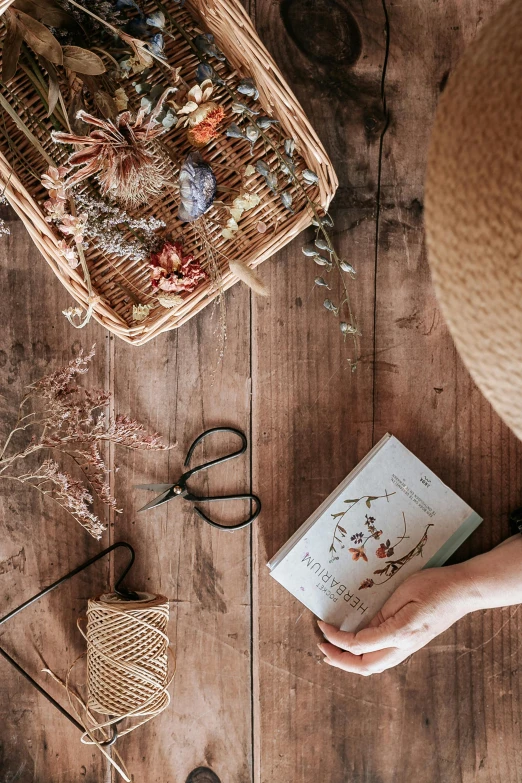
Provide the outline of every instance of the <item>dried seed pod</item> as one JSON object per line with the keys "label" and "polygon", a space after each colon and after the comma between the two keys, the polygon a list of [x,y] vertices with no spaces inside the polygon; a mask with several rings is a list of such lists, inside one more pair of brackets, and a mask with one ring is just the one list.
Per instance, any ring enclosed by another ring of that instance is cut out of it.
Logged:
{"label": "dried seed pod", "polygon": [[252,78],[243,78],[239,83],[237,87],[238,92],[244,95],[251,97],[256,101],[259,97],[259,92]]}
{"label": "dried seed pod", "polygon": [[319,178],[317,174],[309,169],[305,169],[302,173],[303,178],[307,184],[317,184],[319,180]]}
{"label": "dried seed pod", "polygon": [[245,130],[246,137],[251,144],[253,144],[259,139],[260,133],[259,129],[252,125],[248,125]]}
{"label": "dried seed pod", "polygon": [[314,281],[317,286],[322,287],[330,288],[326,282],[322,277],[316,277]]}
{"label": "dried seed pod", "polygon": [[337,309],[335,305],[333,304],[331,300],[327,299],[325,299],[323,305],[326,309],[332,312],[337,313]]}
{"label": "dried seed pod", "polygon": [[346,260],[341,260],[339,265],[342,270],[343,271],[348,273],[354,277],[355,277],[356,273],[355,270],[352,265],[345,261]]}
{"label": "dried seed pod", "polygon": [[320,266],[324,266],[331,267],[331,263],[329,259],[327,259],[320,255],[316,255],[313,259],[315,263],[319,265]]}
{"label": "dried seed pod", "polygon": [[328,214],[318,220],[314,217],[312,221],[312,224],[317,227],[323,226],[324,227],[330,228],[334,226],[334,222]]}
{"label": "dried seed pod", "polygon": [[215,58],[220,61],[225,61],[226,57],[217,47],[214,43],[214,36],[209,33],[201,34],[193,38],[193,42],[197,49],[202,53]]}
{"label": "dried seed pod", "polygon": [[287,209],[293,213],[292,207],[293,199],[292,195],[291,193],[287,191],[283,191],[281,194],[281,200],[286,209]]}
{"label": "dried seed pod", "polygon": [[315,246],[320,249],[323,250],[327,251],[329,253],[334,253],[333,248],[331,248],[327,241],[322,238],[317,238],[315,241]]}
{"label": "dried seed pod", "polygon": [[294,153],[296,143],[294,139],[286,139],[284,143],[284,148],[287,156],[292,157]]}
{"label": "dried seed pod", "polygon": [[257,124],[262,130],[266,130],[272,125],[279,124],[279,120],[267,116],[263,116],[256,119]]}
{"label": "dried seed pod", "polygon": [[225,132],[227,137],[246,140],[246,135],[239,127],[236,123],[231,123],[228,127]]}
{"label": "dried seed pod", "polygon": [[351,325],[345,322],[341,322],[340,325],[340,331],[344,334],[355,334],[357,333],[357,329]]}
{"label": "dried seed pod", "polygon": [[266,183],[267,185],[272,192],[276,194],[278,186],[277,174],[275,173],[270,173],[265,177]]}
{"label": "dried seed pod", "polygon": [[261,159],[256,162],[255,167],[258,173],[262,175],[262,176],[266,178],[270,173],[270,169],[266,162]]}
{"label": "dried seed pod", "polygon": [[307,244],[302,247],[302,251],[305,256],[311,257],[318,256],[320,255],[317,250],[315,246],[312,244]]}

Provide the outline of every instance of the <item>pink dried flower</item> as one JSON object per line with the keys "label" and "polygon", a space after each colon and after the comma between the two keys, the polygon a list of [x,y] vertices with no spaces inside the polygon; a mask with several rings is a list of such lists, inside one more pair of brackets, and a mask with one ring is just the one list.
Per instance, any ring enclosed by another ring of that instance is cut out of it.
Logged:
{"label": "pink dried flower", "polygon": [[59,229],[63,234],[71,236],[77,241],[81,242],[83,238],[83,234],[88,215],[83,213],[75,216],[67,214],[63,216],[58,226]]}
{"label": "pink dried flower", "polygon": [[66,201],[60,198],[52,198],[44,202],[44,208],[47,214],[45,218],[47,222],[56,222],[62,220],[66,213]]}
{"label": "pink dried flower", "polygon": [[66,241],[62,240],[58,242],[58,246],[62,256],[63,256],[71,268],[76,268],[80,262],[78,254],[77,249],[73,246],[68,245]]}
{"label": "pink dried flower", "polygon": [[57,167],[50,166],[46,173],[42,176],[41,183],[46,189],[50,191],[49,195],[51,199],[66,199],[64,177],[68,173],[69,169],[63,166]]}
{"label": "pink dried flower", "polygon": [[[100,538],[105,527],[92,508],[94,494],[105,506],[118,510],[107,480],[108,470],[101,452],[102,444],[110,442],[136,449],[167,449],[156,433],[149,433],[142,424],[127,416],[107,417],[105,411],[112,395],[102,389],[88,389],[78,386],[77,379],[88,371],[94,352],[94,346],[86,356],[82,351],[66,365],[31,385],[20,406],[17,423],[8,438],[0,458],[0,478],[9,478],[31,485],[44,494],[51,496],[96,538]],[[47,458],[35,472],[23,474],[17,470],[23,458],[46,449],[50,449],[75,463],[92,489],[92,494],[83,483],[61,469],[57,462]],[[37,432],[25,447],[10,454],[8,449],[13,434],[28,429]],[[30,399],[33,403],[32,410],[27,414],[27,405]]]}
{"label": "pink dried flower", "polygon": [[184,255],[183,247],[180,242],[173,242],[166,241],[159,252],[151,254],[150,260],[151,274],[151,284],[154,289],[172,293],[191,292],[203,281],[207,279],[207,275],[200,263],[192,254]]}

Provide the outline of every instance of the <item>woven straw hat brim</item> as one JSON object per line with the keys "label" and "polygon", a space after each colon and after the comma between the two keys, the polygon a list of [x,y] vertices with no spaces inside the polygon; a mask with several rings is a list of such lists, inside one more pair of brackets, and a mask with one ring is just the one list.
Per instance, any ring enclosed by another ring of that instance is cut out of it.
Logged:
{"label": "woven straw hat brim", "polygon": [[429,151],[425,201],[425,218],[429,261],[438,298],[458,350],[476,383],[505,422],[522,440],[522,2],[517,0],[505,4],[466,51],[450,78],[439,103]]}

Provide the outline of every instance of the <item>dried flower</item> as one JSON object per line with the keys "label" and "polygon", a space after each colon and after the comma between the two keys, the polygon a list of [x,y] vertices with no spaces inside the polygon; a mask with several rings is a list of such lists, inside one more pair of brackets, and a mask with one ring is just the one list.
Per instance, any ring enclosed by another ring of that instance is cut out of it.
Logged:
{"label": "dried flower", "polygon": [[64,234],[72,237],[79,242],[82,242],[87,216],[85,213],[78,215],[65,214],[61,219],[58,225],[59,230]]}
{"label": "dried flower", "polygon": [[191,292],[197,287],[199,283],[207,279],[207,275],[198,261],[192,254],[184,255],[182,244],[178,242],[173,243],[166,241],[159,252],[151,254],[150,260],[151,274],[151,282],[153,289],[169,293]]}
{"label": "dried flower", "polygon": [[209,164],[205,162],[199,152],[193,151],[187,156],[180,169],[179,179],[180,191],[180,206],[178,210],[178,216],[182,221],[193,222],[206,213],[211,207],[215,199],[217,188],[216,178]]}
{"label": "dried flower", "polygon": [[349,548],[348,552],[352,553],[352,560],[357,561],[362,558],[365,562],[369,562],[365,552],[364,546],[359,547]]}
{"label": "dried flower", "polygon": [[173,293],[166,293],[163,292],[158,294],[156,298],[159,304],[167,309],[173,309],[179,307],[183,302],[182,297],[177,294]]}
{"label": "dried flower", "polygon": [[360,584],[359,589],[364,589],[373,587],[374,583],[373,579],[369,578],[367,578]]}
{"label": "dried flower", "polygon": [[142,108],[134,120],[128,111],[121,113],[114,123],[110,120],[102,120],[83,111],[78,112],[77,117],[95,128],[87,137],[61,132],[53,132],[53,141],[78,145],[81,149],[71,154],[68,160],[69,166],[80,167],[67,179],[67,187],[71,187],[91,176],[96,176],[100,184],[102,195],[113,197],[127,208],[136,208],[160,193],[166,183],[164,162],[159,155],[151,146],[150,142],[166,130],[156,119],[168,94],[176,88],[167,88],[145,123],[145,112]]}
{"label": "dried flower", "polygon": [[104,252],[139,262],[147,260],[153,246],[157,241],[157,231],[165,226],[165,222],[153,216],[133,218],[126,211],[114,204],[110,204],[102,198],[85,193],[79,193],[74,196],[77,207],[81,209],[87,217],[86,222],[85,232],[96,247]]}
{"label": "dried flower", "polygon": [[49,190],[51,195],[55,197],[60,196],[65,199],[64,178],[69,170],[67,167],[62,166],[58,167],[50,166],[45,174],[42,176],[41,183],[45,188]]}
{"label": "dried flower", "polygon": [[214,102],[209,100],[214,90],[214,85],[210,79],[206,79],[201,84],[197,84],[190,89],[187,95],[187,103],[179,110],[178,115],[187,115],[185,123],[189,125],[188,138],[190,143],[197,147],[203,147],[218,135],[218,127],[225,118],[225,110]]}
{"label": "dried flower", "polygon": [[[0,479],[10,479],[33,487],[45,495],[49,495],[94,537],[99,539],[105,527],[92,508],[94,494],[104,504],[116,510],[116,500],[112,497],[107,479],[107,469],[99,448],[103,443],[110,442],[138,449],[165,449],[157,433],[149,434],[140,423],[126,416],[118,416],[112,420],[103,412],[110,400],[110,394],[104,390],[83,388],[77,385],[77,377],[87,373],[94,354],[94,346],[86,356],[82,351],[65,366],[46,376],[30,386],[20,404],[16,423],[7,438],[0,455]],[[25,458],[48,450],[70,460],[83,475],[83,480],[78,480],[62,469],[54,459],[46,459],[35,469],[23,474],[19,467]],[[36,433],[21,447],[12,448],[14,434],[29,431]],[[92,492],[87,488],[85,481],[89,484]]]}
{"label": "dried flower", "polygon": [[73,246],[68,245],[66,241],[62,240],[58,242],[58,247],[61,254],[65,259],[71,268],[76,268],[80,262],[77,249]]}
{"label": "dried flower", "polygon": [[146,319],[150,313],[151,305],[135,304],[132,309],[132,316],[134,321],[140,322]]}

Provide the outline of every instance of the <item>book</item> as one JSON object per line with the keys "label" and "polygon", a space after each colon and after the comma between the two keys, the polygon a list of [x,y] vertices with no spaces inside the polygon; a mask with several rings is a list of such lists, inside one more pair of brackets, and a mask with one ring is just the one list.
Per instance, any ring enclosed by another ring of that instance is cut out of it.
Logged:
{"label": "book", "polygon": [[319,618],[348,631],[356,631],[367,624],[406,577],[420,569],[443,565],[482,521],[481,517],[448,487],[394,436],[387,434],[324,501],[268,563],[271,575]]}

